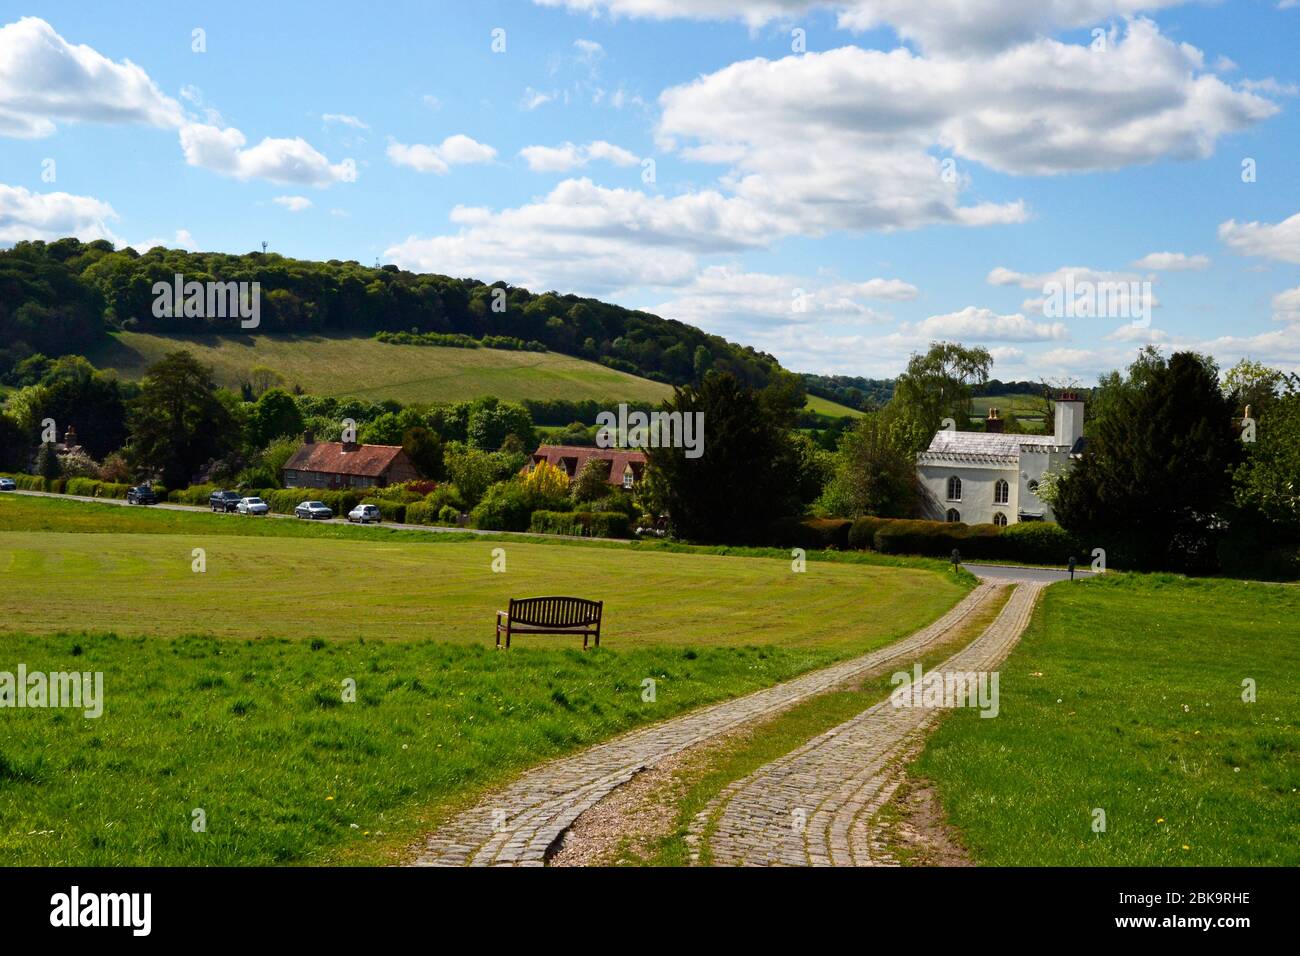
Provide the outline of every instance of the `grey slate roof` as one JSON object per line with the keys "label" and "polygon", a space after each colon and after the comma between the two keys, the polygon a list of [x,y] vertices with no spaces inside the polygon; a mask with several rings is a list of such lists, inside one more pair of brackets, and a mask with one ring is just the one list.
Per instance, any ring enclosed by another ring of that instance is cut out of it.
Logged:
{"label": "grey slate roof", "polygon": [[1028,450],[1061,450],[1063,446],[1056,445],[1050,436],[941,430],[937,432],[926,450],[919,457],[921,463],[939,461],[972,462],[997,462],[1010,463],[1018,461],[1022,448]]}

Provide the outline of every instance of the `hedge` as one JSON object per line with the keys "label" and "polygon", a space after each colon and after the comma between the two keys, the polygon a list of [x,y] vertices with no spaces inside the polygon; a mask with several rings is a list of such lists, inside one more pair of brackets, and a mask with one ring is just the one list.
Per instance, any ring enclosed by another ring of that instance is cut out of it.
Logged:
{"label": "hedge", "polygon": [[784,548],[797,547],[812,550],[837,549],[844,550],[849,547],[849,536],[852,522],[847,519],[827,518],[784,518],[773,522],[769,529],[769,538],[773,546]]}
{"label": "hedge", "polygon": [[533,512],[529,529],[532,533],[555,534],[591,537],[630,538],[630,518],[620,512],[563,512],[540,510]]}
{"label": "hedge", "polygon": [[964,559],[987,560],[1009,560],[1027,563],[1065,564],[1072,555],[1082,564],[1091,554],[1071,535],[1057,524],[1045,522],[1025,522],[1003,527],[990,524],[970,525],[927,520],[897,519],[863,516],[851,522],[841,519],[785,518],[773,523],[769,532],[773,546],[783,547],[872,549],[886,554],[913,554],[947,559],[956,548]]}

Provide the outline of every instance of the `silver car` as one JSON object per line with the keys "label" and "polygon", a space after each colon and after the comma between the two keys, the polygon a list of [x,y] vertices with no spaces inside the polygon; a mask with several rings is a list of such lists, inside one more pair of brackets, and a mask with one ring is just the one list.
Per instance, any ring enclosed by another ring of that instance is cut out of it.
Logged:
{"label": "silver car", "polygon": [[362,524],[369,523],[379,523],[381,520],[381,514],[380,510],[376,505],[370,504],[360,504],[350,511],[347,516],[348,521]]}
{"label": "silver car", "polygon": [[269,511],[269,506],[259,497],[245,497],[240,499],[236,509],[238,513],[249,515],[266,515]]}
{"label": "silver car", "polygon": [[16,490],[16,482],[10,478],[0,478],[0,491],[12,491]]}
{"label": "silver car", "polygon": [[330,508],[319,501],[304,501],[295,508],[295,517],[311,520],[316,519],[328,520],[334,516]]}

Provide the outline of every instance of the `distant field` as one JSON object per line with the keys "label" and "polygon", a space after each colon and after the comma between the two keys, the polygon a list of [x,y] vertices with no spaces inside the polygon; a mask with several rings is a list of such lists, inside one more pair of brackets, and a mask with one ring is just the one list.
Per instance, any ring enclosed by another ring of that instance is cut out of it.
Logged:
{"label": "distant field", "polygon": [[[95,720],[69,709],[8,709],[0,742],[0,863],[42,865],[388,863],[451,811],[524,769],[641,724],[753,690],[908,634],[948,610],[970,585],[966,579],[924,569],[925,561],[887,565],[810,561],[806,574],[792,574],[788,559],[681,553],[628,546],[537,544],[510,539],[447,540],[412,532],[346,528],[7,496],[0,509],[0,670],[102,672],[104,714]],[[571,637],[522,638],[510,653],[492,651],[494,611],[511,597],[560,592],[606,600],[604,647],[585,653]],[[492,572],[492,547],[505,548],[506,572]],[[205,548],[207,571],[192,571],[193,548]],[[195,808],[206,814],[206,833],[191,828]],[[355,681],[355,700],[343,699],[346,681]],[[644,697],[647,677],[655,681],[655,699]]]}
{"label": "distant field", "polygon": [[973,399],[973,409],[972,420],[985,420],[990,407],[998,408],[1000,416],[1005,418],[1009,415],[1013,415],[1032,430],[1043,430],[1044,420],[1042,399],[1038,396],[1021,394],[995,396],[980,396]]}
{"label": "distant field", "polygon": [[504,400],[569,398],[658,402],[673,392],[669,386],[561,354],[387,344],[365,337],[237,335],[221,336],[203,335],[167,336],[126,332],[115,335],[111,343],[88,356],[96,366],[116,369],[124,378],[137,379],[167,352],[183,348],[193,352],[200,361],[212,367],[219,385],[237,386],[256,365],[279,371],[287,385],[299,384],[310,394],[396,400],[402,403],[460,401],[493,394]]}
{"label": "distant field", "polygon": [[815,395],[808,394],[805,408],[821,414],[833,417],[862,417],[864,413],[846,406]]}
{"label": "distant field", "polygon": [[[1300,865],[1300,680],[1300,590],[1292,586],[1178,578],[1166,575],[1121,575],[1050,587],[1019,646],[1001,668],[1000,714],[985,720],[969,709],[952,714],[931,740],[914,771],[936,783],[944,805],[979,864],[1032,866]],[[1243,681],[1256,686],[1256,702],[1243,701]],[[1099,810],[1105,813],[1105,833],[1092,829]]]}

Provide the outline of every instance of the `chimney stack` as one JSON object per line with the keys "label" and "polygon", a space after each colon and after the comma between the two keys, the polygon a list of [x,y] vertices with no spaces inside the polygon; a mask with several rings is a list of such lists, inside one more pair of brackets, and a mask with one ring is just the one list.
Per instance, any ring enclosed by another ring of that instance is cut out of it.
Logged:
{"label": "chimney stack", "polygon": [[1068,449],[1072,448],[1083,435],[1084,403],[1076,392],[1069,391],[1061,393],[1056,401],[1054,414],[1055,424],[1054,443],[1059,446],[1064,446]]}
{"label": "chimney stack", "polygon": [[1003,433],[1004,422],[999,416],[999,409],[990,407],[986,418],[985,429],[986,433]]}
{"label": "chimney stack", "polygon": [[303,439],[304,444],[314,444],[314,434],[312,430],[308,429],[303,431],[302,441]]}

